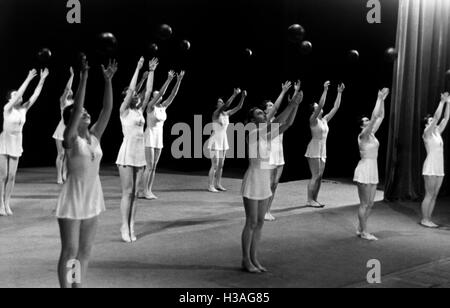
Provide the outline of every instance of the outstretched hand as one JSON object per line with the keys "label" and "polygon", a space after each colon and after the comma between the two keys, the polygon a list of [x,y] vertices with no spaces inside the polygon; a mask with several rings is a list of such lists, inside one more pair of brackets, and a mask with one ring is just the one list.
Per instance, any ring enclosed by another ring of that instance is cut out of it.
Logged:
{"label": "outstretched hand", "polygon": [[29,71],[27,79],[28,78],[30,80],[34,79],[37,75],[37,73],[36,69],[33,69]]}
{"label": "outstretched hand", "polygon": [[234,88],[234,93],[235,95],[239,95],[241,93],[241,89],[237,88],[235,90]]}
{"label": "outstretched hand", "polygon": [[326,81],[324,84],[324,90],[328,90],[329,87],[331,83],[330,81]]}
{"label": "outstretched hand", "polygon": [[448,102],[450,98],[450,94],[447,92],[443,93],[441,95],[441,101],[444,102]]}
{"label": "outstretched hand", "polygon": [[381,100],[385,100],[389,94],[389,89],[387,88],[383,88],[383,89],[379,91],[378,96],[378,98],[383,99]]}
{"label": "outstretched hand", "polygon": [[83,57],[81,61],[81,72],[82,74],[87,73],[88,73],[88,72],[90,68],[86,57]]}
{"label": "outstretched hand", "polygon": [[338,93],[343,93],[344,89],[345,91],[345,87],[344,83],[341,83],[338,87]]}
{"label": "outstretched hand", "polygon": [[287,81],[283,84],[282,85],[282,91],[285,93],[287,93],[291,87],[292,85],[293,84],[289,81]]}
{"label": "outstretched hand", "polygon": [[69,71],[70,69],[70,74],[73,78],[74,75],[74,72],[73,67],[70,67]]}
{"label": "outstretched hand", "polygon": [[115,60],[110,60],[107,68],[105,68],[103,64],[101,65],[105,81],[111,81],[117,71],[118,67],[118,64],[116,60],[114,59]]}
{"label": "outstretched hand", "polygon": [[182,80],[183,79],[185,75],[185,71],[183,70],[181,71],[179,71],[181,72],[177,75],[178,79]]}
{"label": "outstretched hand", "polygon": [[301,81],[299,80],[298,79],[296,83],[295,81],[294,88],[295,92],[298,93],[300,91],[301,87]]}
{"label": "outstretched hand", "polygon": [[170,70],[168,74],[169,79],[170,78],[174,78],[175,76],[175,72],[172,70]]}
{"label": "outstretched hand", "polygon": [[49,73],[49,72],[48,68],[44,68],[46,69],[41,70],[40,74],[40,78],[42,79],[46,79],[48,77]]}
{"label": "outstretched hand", "polygon": [[151,71],[155,71],[159,63],[159,62],[158,58],[153,58],[153,59],[149,61],[149,70]]}

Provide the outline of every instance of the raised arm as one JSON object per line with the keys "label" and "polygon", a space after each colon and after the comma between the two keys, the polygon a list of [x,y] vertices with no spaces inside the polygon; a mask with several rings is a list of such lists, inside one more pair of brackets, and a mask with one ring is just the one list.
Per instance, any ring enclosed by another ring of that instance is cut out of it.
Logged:
{"label": "raised arm", "polygon": [[389,89],[385,88],[378,92],[378,96],[375,108],[374,109],[368,126],[363,130],[362,134],[361,134],[363,138],[368,136],[371,134],[375,134],[378,130],[380,126],[384,119],[385,113],[385,100],[389,94]]}
{"label": "raised arm", "polygon": [[120,108],[120,113],[121,115],[127,111],[132,100],[132,98],[136,90],[137,83],[139,75],[139,73],[143,66],[145,60],[144,57],[141,57],[138,63],[134,74],[131,81],[125,98]]}
{"label": "raised arm", "polygon": [[324,90],[319,102],[318,107],[313,113],[310,118],[310,121],[311,125],[314,125],[325,104],[329,87],[330,85],[330,81],[326,81],[324,85]]}
{"label": "raised arm", "polygon": [[338,86],[338,92],[336,100],[333,108],[324,118],[327,122],[331,121],[331,120],[335,115],[339,109],[341,104],[342,96],[342,94],[345,89],[345,85],[343,83]]}
{"label": "raised arm", "polygon": [[70,76],[63,93],[60,99],[60,107],[62,111],[66,106],[66,103],[69,95],[72,90],[72,88],[74,77],[74,72],[72,67],[70,67]]}
{"label": "raised arm", "polygon": [[445,130],[447,126],[448,122],[450,118],[450,95],[448,95],[446,100],[445,112],[444,118],[441,121],[438,127],[440,133],[442,134]]}
{"label": "raised arm", "polygon": [[231,116],[235,114],[242,109],[245,100],[247,96],[247,91],[244,90],[242,93],[241,100],[240,100],[238,105],[234,108],[228,111],[227,112],[229,116]]}
{"label": "raised arm", "polygon": [[144,111],[147,107],[148,104],[150,100],[153,89],[154,79],[154,73],[158,65],[158,60],[157,58],[153,58],[149,63],[149,74],[147,79],[146,90],[142,105],[142,110]]}
{"label": "raised arm", "polygon": [[167,108],[168,107],[173,103],[173,101],[177,94],[179,90],[180,86],[185,74],[185,71],[181,71],[180,74],[177,75],[177,81],[170,95],[167,100],[162,103],[163,106]]}
{"label": "raised arm", "polygon": [[173,71],[169,71],[167,80],[165,82],[160,90],[157,95],[155,95],[147,106],[146,108],[148,113],[152,112],[154,106],[159,103],[162,99],[170,84],[175,76],[175,72]]}
{"label": "raised arm", "polygon": [[28,101],[24,104],[23,105],[25,108],[30,109],[35,103],[39,97],[41,93],[45,81],[49,74],[49,70],[46,68],[40,71],[40,80],[33,94]]}
{"label": "raised arm", "polygon": [[37,75],[37,72],[34,68],[33,70],[29,71],[28,75],[26,79],[21,86],[17,91],[11,98],[8,103],[4,106],[4,110],[8,112],[14,107],[20,103],[20,98],[22,98],[26,90],[30,83]]}
{"label": "raised arm", "polygon": [[233,102],[237,96],[238,95],[241,93],[241,89],[237,88],[235,88],[233,93],[232,95],[223,106],[222,110],[219,112],[226,111],[228,109]]}
{"label": "raised arm", "polygon": [[99,141],[100,140],[109,122],[113,107],[113,93],[112,80],[118,68],[117,62],[115,60],[111,61],[106,69],[102,64],[102,69],[105,83],[103,103],[103,107],[97,121],[93,126],[90,132],[95,135]]}
{"label": "raised arm", "polygon": [[66,149],[71,148],[78,135],[78,128],[83,112],[86,90],[89,68],[86,58],[83,58],[82,63],[82,67],[81,71],[80,82],[75,96],[74,103],[74,107],[68,124],[64,132],[64,139],[63,144]]}
{"label": "raised arm", "polygon": [[[275,118],[274,122],[278,123],[283,124],[287,123],[289,121],[290,113],[288,113],[284,112]],[[297,96],[301,90],[301,82],[299,81],[295,83],[294,87],[295,91],[293,95],[294,96],[288,97],[288,99],[289,103],[294,102],[294,99],[299,96]],[[303,96],[301,98],[303,101]],[[271,121],[270,119],[269,123]]]}
{"label": "raised arm", "polygon": [[268,121],[270,122],[274,117],[278,111],[281,104],[284,98],[286,93],[288,92],[292,85],[290,81],[286,81],[283,85],[282,83],[282,90],[273,107],[269,112],[267,116]]}
{"label": "raised arm", "polygon": [[[278,118],[285,118],[287,122],[277,122],[277,119],[271,124],[271,128],[268,135],[269,140],[274,138],[279,135],[287,131],[293,124],[296,117],[299,105],[302,103],[304,95],[302,91],[298,91],[294,97],[290,99],[288,105]],[[278,125],[279,130],[272,129],[272,125]]]}

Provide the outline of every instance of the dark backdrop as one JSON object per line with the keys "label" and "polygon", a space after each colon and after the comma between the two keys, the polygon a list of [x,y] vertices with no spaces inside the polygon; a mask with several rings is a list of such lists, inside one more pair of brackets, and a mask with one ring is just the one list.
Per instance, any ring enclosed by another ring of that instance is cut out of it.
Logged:
{"label": "dark backdrop", "polygon": [[[24,131],[24,152],[20,166],[48,166],[53,164],[56,151],[52,135],[59,121],[59,99],[68,77],[68,66],[73,63],[76,53],[81,50],[87,53],[92,67],[88,87],[86,107],[95,117],[101,106],[103,88],[99,63],[107,61],[95,52],[97,34],[104,31],[115,33],[119,43],[118,58],[120,69],[114,81],[115,91],[115,107],[112,119],[103,140],[104,163],[114,163],[122,138],[118,110],[121,100],[120,92],[129,82],[139,56],[152,56],[147,47],[152,41],[160,44],[160,63],[154,85],[159,88],[166,77],[168,69],[186,69],[187,73],[176,101],[168,111],[169,117],[165,127],[165,149],[161,161],[161,167],[185,171],[203,170],[209,166],[208,159],[174,160],[170,154],[170,144],[176,137],[170,135],[170,127],[177,122],[193,123],[193,114],[202,114],[204,123],[208,122],[218,97],[228,97],[236,86],[249,91],[247,107],[231,121],[242,121],[250,105],[259,105],[263,99],[277,99],[283,80],[302,78],[305,100],[294,127],[285,135],[285,149],[287,164],[284,180],[306,178],[310,174],[303,156],[310,137],[308,125],[309,105],[320,97],[324,80],[332,80],[332,86],[325,110],[329,110],[334,102],[337,83],[343,81],[347,87],[343,97],[342,108],[331,124],[328,145],[329,158],[326,177],[351,177],[359,157],[356,139],[360,130],[355,119],[360,115],[370,116],[380,87],[391,86],[393,65],[384,60],[383,53],[386,48],[395,45],[398,0],[382,0],[382,24],[368,24],[366,20],[368,9],[366,0],[261,0],[217,1],[195,0],[186,1],[176,0],[82,0],[82,25],[71,25],[66,22],[66,0],[2,0],[0,4],[0,62],[1,72],[0,94],[19,87],[30,68],[37,67],[36,53],[42,46],[52,49],[51,74],[40,98],[29,114]],[[287,26],[294,23],[301,23],[307,30],[307,39],[313,43],[313,53],[308,56],[302,55],[295,46],[288,42],[286,35]],[[169,23],[175,32],[173,38],[166,42],[157,42],[153,30],[160,23]],[[388,126],[386,122],[379,133],[381,142],[380,165],[384,167]],[[358,49],[361,56],[357,64],[348,63],[346,55],[349,49]],[[178,47],[180,39],[189,39],[193,48],[185,55]],[[244,169],[247,163],[244,159],[227,161],[227,167]],[[243,54],[244,48],[252,48],[254,55],[249,61]],[[32,86],[25,96],[31,96]]]}

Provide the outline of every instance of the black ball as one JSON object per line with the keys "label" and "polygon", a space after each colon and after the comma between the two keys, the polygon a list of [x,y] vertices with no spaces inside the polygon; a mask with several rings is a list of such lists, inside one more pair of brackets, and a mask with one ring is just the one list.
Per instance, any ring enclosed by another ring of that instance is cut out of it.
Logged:
{"label": "black ball", "polygon": [[148,49],[150,53],[156,54],[158,52],[159,48],[157,44],[155,43],[151,43],[150,45],[149,43]]}
{"label": "black ball", "polygon": [[183,40],[180,45],[181,49],[184,51],[189,51],[191,47],[191,43],[187,40]]}
{"label": "black ball", "polygon": [[158,37],[162,40],[166,40],[170,39],[173,33],[172,29],[170,26],[166,24],[163,24],[159,26],[158,31]]}
{"label": "black ball", "polygon": [[350,50],[348,54],[348,57],[349,61],[353,62],[357,62],[359,59],[360,55],[358,51],[356,50]]}
{"label": "black ball", "polygon": [[307,55],[311,53],[312,51],[313,46],[311,42],[309,41],[303,41],[300,45],[300,50],[302,54]]}
{"label": "black ball", "polygon": [[113,34],[108,32],[104,32],[99,35],[99,40],[98,38],[99,44],[99,51],[103,53],[112,53],[116,51],[118,42],[116,38]]}
{"label": "black ball", "polygon": [[385,57],[388,62],[394,62],[396,61],[398,57],[398,53],[396,49],[391,47],[392,48],[388,48],[385,52]]}
{"label": "black ball", "polygon": [[247,48],[244,50],[244,54],[246,56],[244,57],[251,58],[253,54],[253,51],[251,49]]}
{"label": "black ball", "polygon": [[50,61],[52,56],[52,53],[50,49],[46,48],[43,48],[39,50],[38,54],[38,58],[39,62],[44,63],[46,63]]}
{"label": "black ball", "polygon": [[290,42],[295,43],[297,43],[302,42],[305,36],[305,30],[301,25],[297,24],[292,24],[288,29],[288,38]]}

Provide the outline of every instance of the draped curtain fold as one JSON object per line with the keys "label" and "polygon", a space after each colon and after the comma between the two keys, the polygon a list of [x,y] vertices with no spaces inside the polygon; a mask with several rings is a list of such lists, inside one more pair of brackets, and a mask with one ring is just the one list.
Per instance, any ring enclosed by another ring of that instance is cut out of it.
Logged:
{"label": "draped curtain fold", "polygon": [[[397,41],[398,58],[394,72],[390,118],[386,173],[385,198],[389,200],[415,200],[421,197],[423,192],[422,168],[426,155],[422,139],[423,128],[422,119],[428,114],[434,114],[440,99],[440,93],[449,90],[449,80],[445,76],[446,71],[450,69],[450,0],[401,0],[399,6]],[[446,166],[446,174],[450,175],[449,145],[450,126],[444,135]],[[445,194],[449,192],[448,183],[446,179],[441,190]]]}

